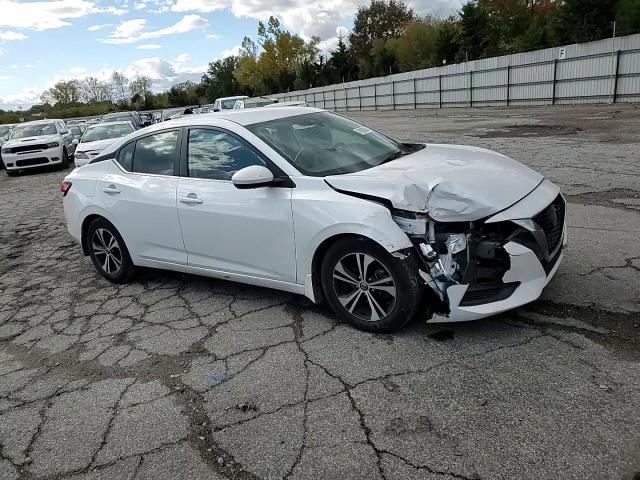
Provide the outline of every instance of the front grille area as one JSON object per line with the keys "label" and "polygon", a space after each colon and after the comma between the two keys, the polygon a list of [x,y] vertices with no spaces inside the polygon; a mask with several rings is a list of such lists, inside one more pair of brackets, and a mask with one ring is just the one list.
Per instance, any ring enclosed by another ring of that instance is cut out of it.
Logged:
{"label": "front grille area", "polygon": [[539,225],[545,233],[549,254],[553,253],[558,246],[562,238],[566,206],[564,200],[561,195],[558,195],[554,201],[546,208],[532,219],[535,223]]}
{"label": "front grille area", "polygon": [[7,150],[6,153],[11,153],[15,154],[23,152],[31,151],[44,150],[47,148],[46,144],[36,144],[34,145],[29,145],[19,146],[13,147]]}
{"label": "front grille area", "polygon": [[36,158],[19,160],[16,161],[16,167],[23,167],[41,165],[47,164],[49,163],[49,159],[45,157],[40,157]]}
{"label": "front grille area", "polygon": [[464,295],[460,303],[460,306],[473,306],[500,301],[509,298],[520,284],[520,282],[512,282],[507,284],[497,285],[470,285]]}

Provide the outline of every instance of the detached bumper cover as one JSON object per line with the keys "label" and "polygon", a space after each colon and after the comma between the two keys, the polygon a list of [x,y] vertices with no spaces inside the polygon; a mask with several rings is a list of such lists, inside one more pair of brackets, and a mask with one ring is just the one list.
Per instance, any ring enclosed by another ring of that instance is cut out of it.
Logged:
{"label": "detached bumper cover", "polygon": [[[513,309],[531,302],[539,298],[543,290],[555,274],[561,262],[563,255],[562,247],[553,259],[548,274],[535,253],[530,249],[520,244],[513,242],[509,242],[504,247],[510,256],[511,268],[504,274],[503,283],[519,282],[519,284],[510,296],[504,300],[472,306],[464,306],[460,305],[469,285],[452,285],[446,290],[449,301],[450,312],[448,316],[434,315],[427,323],[435,323],[472,321]],[[566,229],[563,240],[563,249],[566,244]]]}

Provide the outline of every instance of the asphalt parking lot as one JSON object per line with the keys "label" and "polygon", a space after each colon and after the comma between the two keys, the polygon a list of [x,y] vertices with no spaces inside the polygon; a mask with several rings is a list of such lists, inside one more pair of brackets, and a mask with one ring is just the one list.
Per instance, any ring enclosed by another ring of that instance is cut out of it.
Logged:
{"label": "asphalt parking lot", "polygon": [[65,172],[34,172],[11,179],[0,171],[0,479],[225,479],[563,479],[639,479],[640,471],[640,107],[575,107],[352,113],[354,117],[401,139],[481,145],[500,151],[535,168],[562,187],[569,203],[569,247],[562,267],[539,301],[499,317],[466,324],[427,325],[419,319],[397,335],[369,335],[337,322],[330,313],[290,294],[227,282],[159,271],[140,271],[129,286],[114,286],[101,278],[66,232],[58,186]]}

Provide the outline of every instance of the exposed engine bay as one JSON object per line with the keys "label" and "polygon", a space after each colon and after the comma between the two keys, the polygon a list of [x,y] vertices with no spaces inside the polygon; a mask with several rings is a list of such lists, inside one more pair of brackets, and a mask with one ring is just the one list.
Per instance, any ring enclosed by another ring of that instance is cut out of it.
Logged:
{"label": "exposed engine bay", "polygon": [[[554,201],[530,220],[511,220],[487,224],[484,219],[470,222],[437,222],[425,214],[393,209],[392,218],[409,237],[419,253],[424,266],[419,273],[437,298],[436,314],[447,317],[453,308],[476,306],[508,299],[521,284],[520,280],[508,278],[507,274],[512,268],[513,249],[509,245],[517,244],[534,253],[545,274],[549,273],[559,258],[563,237],[565,210],[564,200],[560,194]],[[452,292],[463,292],[462,297],[451,301]],[[455,287],[465,286],[464,290]]]}

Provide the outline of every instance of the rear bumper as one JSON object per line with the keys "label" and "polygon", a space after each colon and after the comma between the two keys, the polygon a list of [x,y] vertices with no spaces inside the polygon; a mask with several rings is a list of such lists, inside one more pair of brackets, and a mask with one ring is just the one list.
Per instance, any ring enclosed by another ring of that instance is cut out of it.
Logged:
{"label": "rear bumper", "polygon": [[435,314],[427,323],[459,322],[476,320],[501,313],[529,303],[539,298],[543,290],[556,273],[563,258],[563,250],[566,245],[566,226],[563,235],[563,245],[546,269],[532,250],[518,243],[510,242],[504,246],[510,257],[511,267],[504,275],[503,280],[505,284],[519,281],[519,284],[508,298],[498,301],[470,306],[461,306],[462,300],[470,285],[451,285],[447,290],[450,312],[447,316]]}

